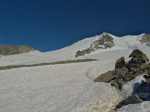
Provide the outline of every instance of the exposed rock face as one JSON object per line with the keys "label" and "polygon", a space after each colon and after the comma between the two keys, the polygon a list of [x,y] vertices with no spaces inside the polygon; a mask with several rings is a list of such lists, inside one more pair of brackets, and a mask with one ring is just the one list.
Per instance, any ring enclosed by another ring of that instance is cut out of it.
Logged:
{"label": "exposed rock face", "polygon": [[16,54],[25,53],[35,50],[33,48],[26,46],[18,46],[4,45],[0,45],[0,55],[11,55]]}
{"label": "exposed rock face", "polygon": [[113,39],[110,35],[106,34],[103,34],[102,37],[101,37],[97,40],[90,44],[90,48],[95,50],[99,49],[103,49],[110,48],[114,46]]}
{"label": "exposed rock face", "polygon": [[143,35],[141,39],[140,38],[140,42],[143,44],[147,44],[145,45],[150,46],[150,34],[147,34]]}
{"label": "exposed rock face", "polygon": [[18,51],[17,47],[8,45],[0,45],[0,55],[11,55],[19,53],[18,52]]}
{"label": "exposed rock face", "polygon": [[117,60],[115,65],[115,69],[120,68],[122,68],[125,64],[125,59],[126,58],[122,57],[118,59]]}
{"label": "exposed rock face", "polygon": [[[116,89],[121,90],[123,85],[129,81],[130,81],[140,75],[145,74],[149,74],[144,76],[145,80],[145,83],[143,80],[143,83],[138,86],[137,85],[135,86],[134,87],[132,95],[126,98],[119,103],[118,104],[116,107],[116,109],[117,109],[125,105],[131,104],[135,104],[140,103],[143,101],[148,101],[150,100],[150,96],[148,96],[150,93],[150,63],[146,63],[150,61],[149,60],[146,55],[141,51],[137,49],[136,49],[130,54],[131,60],[129,62],[125,63],[124,57],[119,58],[116,62],[116,69],[105,73],[97,77],[94,81],[97,82],[104,82],[109,83],[116,88]],[[135,88],[136,86],[136,90]]]}
{"label": "exposed rock face", "polygon": [[132,58],[130,61],[130,63],[140,64],[144,63],[149,62],[149,60],[146,55],[147,54],[145,54],[141,51],[137,49],[133,50],[133,51],[130,55],[129,57],[133,57]]}
{"label": "exposed rock face", "polygon": [[[94,81],[97,82],[109,82],[114,79],[117,78],[121,77],[124,76],[125,76],[128,71],[128,69],[124,67],[125,68],[119,68],[115,70],[109,71],[103,74],[102,74],[95,79]],[[120,76],[118,76],[119,74]],[[122,75],[123,76],[121,76],[121,75]]]}
{"label": "exposed rock face", "polygon": [[146,55],[147,54],[145,54],[141,51],[137,49],[136,49],[130,54],[131,60],[129,62],[125,63],[124,59],[122,56],[121,58],[117,60],[116,65],[116,69],[105,73],[100,75],[101,76],[99,76],[93,81],[98,82],[104,82],[111,83],[111,85],[116,87],[117,89],[121,89],[123,84],[127,82],[128,81],[130,81],[140,75],[146,73],[146,74],[150,74],[150,64],[145,62],[149,62],[149,60]]}
{"label": "exposed rock face", "polygon": [[105,49],[113,47],[115,45],[113,41],[113,39],[110,35],[106,34],[103,34],[99,39],[95,41],[90,44],[89,48],[82,50],[78,50],[76,53],[75,57],[84,56],[82,55],[89,54],[94,51],[100,49]]}

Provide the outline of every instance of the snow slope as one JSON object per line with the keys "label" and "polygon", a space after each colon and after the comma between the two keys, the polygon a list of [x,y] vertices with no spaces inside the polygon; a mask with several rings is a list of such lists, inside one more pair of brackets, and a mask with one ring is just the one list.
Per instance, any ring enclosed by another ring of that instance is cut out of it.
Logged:
{"label": "snow slope", "polygon": [[121,97],[117,91],[109,85],[104,83],[95,83],[91,80],[86,77],[86,71],[96,63],[90,62],[92,63],[88,63],[76,64],[56,65],[37,67],[26,68],[14,69],[5,71],[5,70],[0,71],[0,112],[95,112],[95,110],[100,110],[103,112],[108,112],[114,105],[116,102],[120,101]]}

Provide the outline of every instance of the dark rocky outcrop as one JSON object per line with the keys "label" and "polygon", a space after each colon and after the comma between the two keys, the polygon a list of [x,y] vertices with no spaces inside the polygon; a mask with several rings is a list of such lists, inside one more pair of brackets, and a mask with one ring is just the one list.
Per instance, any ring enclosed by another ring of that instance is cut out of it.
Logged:
{"label": "dark rocky outcrop", "polygon": [[145,54],[141,51],[137,49],[134,49],[136,50],[132,50],[134,51],[128,56],[132,58],[129,63],[139,64],[143,64],[144,63],[149,62],[149,60],[147,56],[145,55],[147,54]]}
{"label": "dark rocky outcrop", "polygon": [[116,62],[116,66],[115,67],[116,69],[105,73],[100,75],[101,76],[99,76],[93,81],[98,82],[104,82],[111,83],[111,85],[116,87],[117,89],[121,89],[123,84],[127,82],[132,80],[138,76],[145,73],[150,74],[150,64],[146,62],[149,62],[149,60],[146,55],[147,54],[145,54],[141,51],[137,49],[136,49],[130,54],[131,60],[128,62],[126,64],[123,57],[119,58]]}
{"label": "dark rocky outcrop", "polygon": [[141,51],[137,49],[136,49],[132,51],[132,52],[129,56],[131,59],[127,62],[125,63],[124,57],[119,58],[116,62],[115,69],[113,70],[100,75],[93,81],[98,82],[104,82],[109,83],[116,88],[116,89],[121,90],[123,85],[129,81],[130,81],[137,77],[138,76],[143,74],[147,74],[148,75],[144,75],[145,81],[146,82],[142,81],[142,83],[137,85],[137,84],[133,86],[133,91],[132,95],[126,98],[125,98],[120,102],[119,102],[115,108],[115,110],[122,107],[123,106],[130,104],[135,104],[140,103],[143,101],[150,101],[150,96],[147,95],[150,95],[150,65],[148,57]]}
{"label": "dark rocky outcrop", "polygon": [[77,57],[82,56],[86,54],[90,54],[90,53],[99,49],[105,49],[113,47],[115,45],[113,41],[113,38],[109,35],[104,33],[98,40],[96,40],[90,44],[89,48],[87,48],[83,50],[78,50],[75,55],[75,57]]}
{"label": "dark rocky outcrop", "polygon": [[[149,60],[146,55],[141,51],[137,49],[135,49],[129,56],[131,59],[127,62],[125,63],[124,57],[119,58],[116,62],[115,69],[113,70],[100,75],[93,81],[98,82],[104,82],[109,83],[116,88],[116,89],[121,90],[123,85],[129,81],[130,81],[140,75],[144,74],[144,73],[149,75],[144,76],[145,80],[145,82],[136,88],[132,94],[132,95],[126,98],[125,98],[120,102],[118,104],[115,109],[121,108],[123,106],[130,104],[134,104],[141,103],[143,101],[149,101],[150,97],[149,95],[147,98],[143,97],[143,94],[150,94],[150,88],[149,90],[150,84],[150,65]],[[135,87],[137,87],[136,85]]]}
{"label": "dark rocky outcrop", "polygon": [[16,54],[25,53],[35,50],[33,48],[26,46],[23,45],[19,46],[3,45],[0,45],[0,55],[13,55]]}

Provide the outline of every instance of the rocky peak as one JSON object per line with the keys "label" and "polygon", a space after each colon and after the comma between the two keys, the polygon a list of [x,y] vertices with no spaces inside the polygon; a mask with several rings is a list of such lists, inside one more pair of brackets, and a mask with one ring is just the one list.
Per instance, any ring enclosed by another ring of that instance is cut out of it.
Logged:
{"label": "rocky peak", "polygon": [[103,49],[110,48],[114,46],[113,39],[110,35],[106,34],[102,34],[102,36],[97,40],[96,40],[90,44],[90,48],[95,49]]}
{"label": "rocky peak", "polygon": [[145,54],[141,51],[137,49],[134,49],[136,50],[132,50],[134,51],[128,56],[131,57],[131,60],[129,61],[130,63],[141,64],[148,62],[149,62],[149,60],[147,56],[145,55],[147,54]]}
{"label": "rocky peak", "polygon": [[87,48],[83,50],[78,50],[76,53],[75,57],[77,57],[82,56],[86,54],[90,54],[90,53],[95,51],[99,49],[105,49],[113,47],[115,45],[113,41],[113,39],[109,34],[105,33],[103,33],[99,38],[90,44],[89,48]]}

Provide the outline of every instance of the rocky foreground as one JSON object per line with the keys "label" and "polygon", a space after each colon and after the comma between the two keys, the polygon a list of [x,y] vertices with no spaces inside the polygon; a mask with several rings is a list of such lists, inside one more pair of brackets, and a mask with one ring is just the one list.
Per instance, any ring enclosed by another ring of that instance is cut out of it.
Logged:
{"label": "rocky foreground", "polygon": [[117,89],[121,91],[123,86],[129,82],[130,81],[143,74],[148,74],[143,76],[147,82],[143,82],[140,84],[138,83],[133,89],[133,95],[126,98],[122,101],[116,106],[116,109],[120,108],[125,105],[131,104],[135,104],[140,103],[143,101],[149,101],[150,97],[150,86],[149,82],[150,78],[150,65],[149,60],[146,54],[145,54],[141,51],[137,49],[135,49],[129,56],[129,58],[132,58],[127,62],[125,62],[125,58],[124,57],[118,58],[116,62],[115,69],[111,71],[105,72],[107,73],[102,74],[95,79],[94,81],[97,82],[104,82],[109,83]]}

